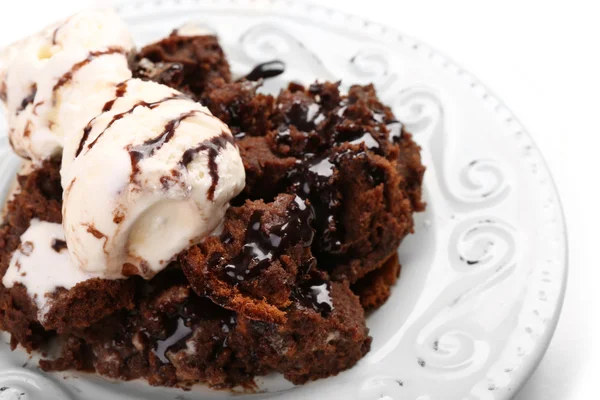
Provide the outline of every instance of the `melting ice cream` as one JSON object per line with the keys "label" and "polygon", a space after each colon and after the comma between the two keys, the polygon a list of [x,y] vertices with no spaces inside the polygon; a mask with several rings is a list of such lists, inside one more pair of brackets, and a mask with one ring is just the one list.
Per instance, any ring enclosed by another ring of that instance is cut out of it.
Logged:
{"label": "melting ice cream", "polygon": [[[78,282],[92,277],[118,279],[133,275],[150,278],[170,263],[180,252],[218,230],[231,199],[241,192],[246,181],[243,164],[228,127],[206,108],[167,86],[134,79],[128,65],[128,57],[134,47],[131,36],[123,22],[111,11],[87,11],[78,14],[0,52],[0,99],[9,122],[10,140],[15,152],[38,166],[45,160],[62,155],[61,179],[63,186],[63,227],[35,222],[21,240],[31,242],[30,235],[39,243],[50,230],[53,237],[64,237],[65,249],[47,258],[39,251],[16,251],[3,283],[8,287],[19,281],[42,300],[41,290],[50,293],[57,287],[70,288]],[[61,266],[56,273],[42,273],[44,285],[23,276],[18,269],[36,264],[54,263]]]}

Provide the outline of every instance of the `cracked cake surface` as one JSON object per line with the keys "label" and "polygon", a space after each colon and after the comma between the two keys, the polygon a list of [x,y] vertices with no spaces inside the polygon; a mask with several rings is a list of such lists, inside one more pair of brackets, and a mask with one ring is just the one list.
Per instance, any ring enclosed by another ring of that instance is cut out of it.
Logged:
{"label": "cracked cake surface", "polygon": [[[318,82],[307,86],[291,83],[276,95],[260,93],[260,81],[283,71],[258,69],[235,81],[217,38],[209,35],[184,35],[174,31],[171,35],[138,51],[129,63],[134,78],[163,84],[197,100],[229,128],[245,170],[245,187],[231,202],[216,233],[184,250],[153,277],[132,276],[122,279],[92,278],[52,292],[44,313],[22,283],[8,287],[0,282],[0,329],[10,332],[12,349],[20,345],[28,351],[45,349],[51,339],[57,339],[61,347],[60,356],[39,361],[44,371],[82,370],[121,380],[146,379],[151,385],[189,387],[200,381],[216,388],[252,387],[254,377],[276,372],[297,385],[334,375],[355,365],[370,349],[371,343],[364,312],[379,307],[387,300],[401,271],[396,249],[414,228],[413,213],[425,210],[421,189],[424,171],[418,146],[387,106],[380,102],[372,85],[350,87],[345,93],[338,82]],[[0,227],[0,278],[5,276],[15,254],[23,249],[22,237],[36,220],[61,225],[63,201],[60,158],[54,157],[17,179],[20,189],[7,204],[6,216]],[[67,251],[62,243],[56,242],[54,252]],[[204,151],[220,151],[206,142]],[[52,264],[37,267],[51,272]]]}

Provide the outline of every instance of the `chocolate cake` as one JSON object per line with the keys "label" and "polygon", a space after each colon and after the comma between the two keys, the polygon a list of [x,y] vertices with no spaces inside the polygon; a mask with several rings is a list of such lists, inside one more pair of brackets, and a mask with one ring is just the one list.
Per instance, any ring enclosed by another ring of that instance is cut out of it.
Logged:
{"label": "chocolate cake", "polygon": [[[259,66],[246,76],[234,81],[226,58],[215,36],[186,36],[175,33],[140,50],[130,63],[135,77],[167,85],[198,100],[231,129],[246,172],[246,185],[227,211],[219,232],[182,252],[168,267],[149,280],[136,276],[121,280],[91,279],[52,294],[51,307],[41,320],[38,308],[22,284],[8,288],[0,283],[0,329],[10,332],[12,348],[20,344],[29,352],[44,347],[51,338],[58,338],[62,348],[60,357],[39,362],[46,372],[71,369],[93,371],[107,377],[125,380],[144,378],[152,385],[188,387],[200,381],[216,388],[253,387],[253,377],[279,372],[296,385],[331,376],[351,367],[369,351],[371,342],[364,313],[385,303],[400,272],[397,250],[404,237],[413,232],[413,213],[425,210],[420,191],[424,172],[419,148],[387,106],[379,102],[373,85],[353,86],[344,94],[338,82],[315,83],[307,87],[293,82],[276,96],[258,93],[261,81],[283,72],[283,63],[275,62]],[[62,194],[59,159],[48,160],[32,172],[18,178],[20,189],[8,204],[6,217],[0,228],[0,278],[4,275],[32,220],[61,223]],[[56,243],[56,252],[65,251],[62,243]]]}

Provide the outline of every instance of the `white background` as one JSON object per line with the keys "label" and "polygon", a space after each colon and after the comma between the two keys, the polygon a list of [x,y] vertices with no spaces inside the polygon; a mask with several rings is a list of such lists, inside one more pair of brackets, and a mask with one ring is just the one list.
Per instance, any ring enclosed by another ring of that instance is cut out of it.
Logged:
{"label": "white background", "polygon": [[[556,334],[541,365],[516,399],[521,400],[580,400],[600,398],[596,385],[598,377],[593,365],[600,355],[600,311],[600,266],[597,261],[600,217],[600,178],[600,45],[600,3],[595,0],[504,0],[500,1],[482,0],[322,0],[321,4],[347,11],[394,27],[411,36],[417,37],[446,54],[477,76],[503,99],[528,128],[544,155],[554,176],[563,202],[569,235],[570,253],[570,270],[566,301]],[[78,9],[91,4],[110,4],[100,0],[1,0],[0,5],[0,46],[8,43]]]}

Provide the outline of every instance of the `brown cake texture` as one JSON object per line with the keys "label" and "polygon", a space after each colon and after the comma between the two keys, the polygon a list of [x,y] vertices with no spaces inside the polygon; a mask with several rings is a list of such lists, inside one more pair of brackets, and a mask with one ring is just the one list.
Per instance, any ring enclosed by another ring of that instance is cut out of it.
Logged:
{"label": "brown cake texture", "polygon": [[[9,290],[0,284],[0,329],[13,333],[13,347],[18,342],[29,350],[39,347],[41,341],[54,331],[59,333],[66,332],[74,328],[83,328],[122,308],[133,308],[134,281],[90,279],[79,284],[70,290],[60,288],[52,294],[53,300],[44,320],[40,322],[37,317],[38,309],[34,302],[29,296],[25,287],[19,283]],[[48,161],[28,175],[18,177],[19,190],[7,206],[5,222],[0,226],[0,276],[5,276],[12,254],[20,245],[20,236],[28,229],[32,219],[55,223],[62,223],[61,205],[62,191],[60,184],[60,163],[56,160]],[[44,267],[51,269],[52,264]]]}
{"label": "brown cake texture", "polygon": [[231,209],[225,222],[223,234],[219,237],[209,237],[203,243],[182,254],[183,270],[197,294],[208,297],[217,304],[245,315],[253,319],[275,323],[284,323],[286,319],[285,309],[291,305],[294,291],[302,285],[304,277],[309,275],[314,267],[315,261],[310,250],[314,235],[312,224],[314,220],[314,212],[311,206],[296,195],[282,194],[273,202],[266,204],[261,200],[255,201],[248,201],[242,206]]}
{"label": "brown cake texture", "polygon": [[[202,93],[207,85],[213,81],[221,79],[230,80],[231,74],[228,62],[225,58],[224,53],[215,36],[206,35],[202,36],[180,36],[174,31],[170,36],[156,43],[147,46],[140,50],[134,59],[134,64],[132,68],[137,76],[156,81],[163,84],[174,87],[187,94]],[[142,59],[149,61],[140,63]]]}
{"label": "brown cake texture", "polygon": [[228,83],[219,80],[198,97],[217,116],[229,125],[236,136],[247,174],[247,184],[242,199],[271,199],[279,193],[293,193],[310,201],[315,210],[316,239],[312,248],[320,267],[328,271],[338,280],[348,280],[353,283],[382,266],[389,257],[395,253],[402,239],[413,230],[413,213],[425,209],[421,197],[421,184],[424,171],[420,158],[420,149],[387,107],[380,103],[372,86],[352,86],[347,95],[340,95],[339,84],[332,83],[314,84],[307,88],[293,83],[276,98],[256,93],[256,85],[248,82]]}
{"label": "brown cake texture", "polygon": [[[221,232],[182,252],[177,260],[151,280],[134,277],[123,280],[87,280],[68,290],[60,287],[52,296],[51,309],[40,322],[37,307],[20,283],[9,289],[0,284],[0,329],[10,332],[13,349],[19,344],[29,351],[43,348],[51,338],[59,339],[61,356],[39,362],[44,371],[76,369],[96,372],[106,377],[127,380],[144,378],[152,385],[188,387],[200,381],[216,388],[253,387],[254,377],[276,372],[297,384],[331,376],[355,365],[370,349],[371,341],[364,314],[386,302],[401,271],[396,250],[405,236],[413,232],[413,214],[425,208],[420,192],[424,171],[418,147],[388,107],[378,100],[373,86],[352,86],[345,94],[338,83],[325,82],[304,86],[292,82],[276,96],[259,93],[260,80],[277,74],[263,66],[234,82],[225,56],[215,36],[183,36],[176,33],[139,51],[131,63],[135,76],[169,85],[200,101],[232,129],[246,170],[246,187],[227,211]],[[61,223],[60,162],[53,159],[19,180],[20,191],[9,201],[7,215],[0,228],[0,277],[4,276],[11,259],[32,219]]]}

